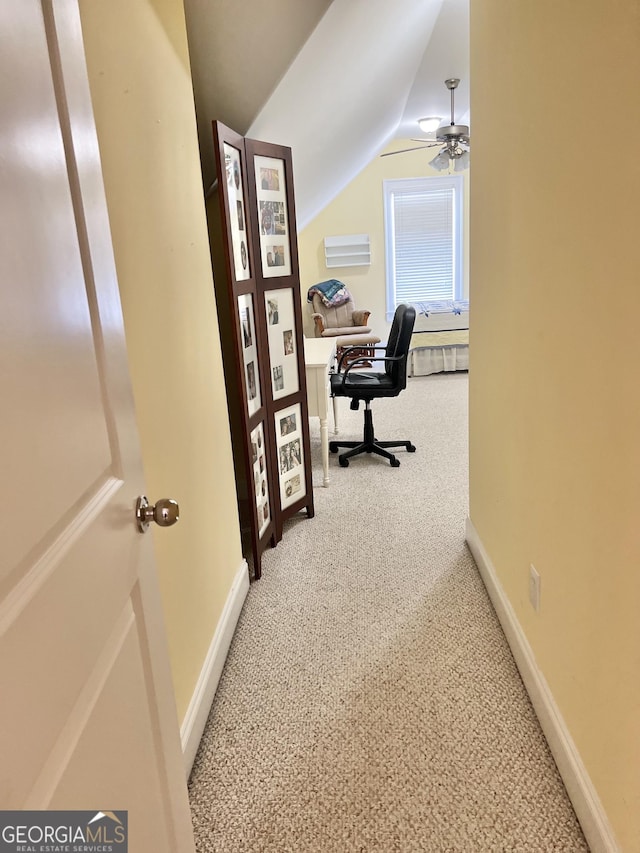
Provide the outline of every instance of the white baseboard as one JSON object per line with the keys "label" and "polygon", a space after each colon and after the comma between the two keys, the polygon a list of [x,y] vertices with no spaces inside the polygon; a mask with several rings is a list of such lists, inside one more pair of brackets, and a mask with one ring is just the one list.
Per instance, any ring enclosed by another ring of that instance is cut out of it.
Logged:
{"label": "white baseboard", "polygon": [[466,539],[504,632],[567,791],[592,853],[619,853],[619,848],[606,814],[544,676],[538,666],[532,649],[499,580],[494,567],[469,517],[466,523]]}
{"label": "white baseboard", "polygon": [[188,779],[205,726],[241,610],[249,588],[249,575],[247,561],[243,560],[237,571],[219,621],[215,631],[191,700],[181,727],[181,739],[185,770]]}

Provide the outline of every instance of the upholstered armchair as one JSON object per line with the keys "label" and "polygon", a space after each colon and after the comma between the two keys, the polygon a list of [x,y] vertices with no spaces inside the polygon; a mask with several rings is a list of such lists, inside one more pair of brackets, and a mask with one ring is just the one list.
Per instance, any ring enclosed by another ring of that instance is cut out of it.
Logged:
{"label": "upholstered armchair", "polygon": [[357,310],[351,298],[339,305],[325,306],[319,294],[314,293],[312,298],[313,318],[315,326],[315,337],[330,337],[342,335],[367,334],[372,331],[367,324],[370,314],[369,310]]}
{"label": "upholstered armchair", "polygon": [[380,342],[380,338],[371,332],[371,328],[367,325],[370,311],[356,309],[354,303],[351,298],[339,305],[326,306],[318,293],[312,293],[312,317],[314,321],[316,337],[335,337],[338,358],[346,347],[358,347],[347,354],[347,360],[351,361],[368,355],[374,345]]}

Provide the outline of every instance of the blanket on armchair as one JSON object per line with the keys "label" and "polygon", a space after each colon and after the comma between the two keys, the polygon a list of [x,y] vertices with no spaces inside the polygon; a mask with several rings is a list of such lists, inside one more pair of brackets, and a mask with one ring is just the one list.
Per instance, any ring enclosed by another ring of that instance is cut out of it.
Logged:
{"label": "blanket on armchair", "polygon": [[331,279],[314,285],[308,289],[307,302],[312,303],[314,293],[318,294],[324,304],[328,307],[332,307],[340,305],[350,300],[351,298],[350,294],[343,282],[335,279]]}

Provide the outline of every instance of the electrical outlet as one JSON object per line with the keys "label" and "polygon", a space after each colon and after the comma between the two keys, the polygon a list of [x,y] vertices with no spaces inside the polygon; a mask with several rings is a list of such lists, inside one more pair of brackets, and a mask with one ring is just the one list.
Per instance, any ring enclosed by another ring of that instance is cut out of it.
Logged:
{"label": "electrical outlet", "polygon": [[529,599],[532,606],[535,611],[538,612],[540,608],[541,582],[540,576],[534,565],[530,563],[529,576]]}

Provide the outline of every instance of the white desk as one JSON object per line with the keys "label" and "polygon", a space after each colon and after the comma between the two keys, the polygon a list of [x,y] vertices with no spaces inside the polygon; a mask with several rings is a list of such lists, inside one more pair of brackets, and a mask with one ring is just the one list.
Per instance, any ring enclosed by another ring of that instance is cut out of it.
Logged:
{"label": "white desk", "polygon": [[[329,373],[335,359],[335,340],[323,338],[305,338],[304,343],[308,406],[308,413],[310,417],[319,417],[321,438],[323,470],[323,486],[327,487],[329,483],[329,448],[328,427],[329,395]],[[334,431],[337,432],[336,409],[334,399]]]}

